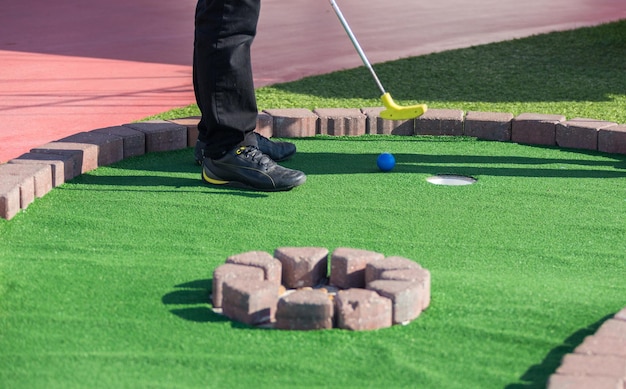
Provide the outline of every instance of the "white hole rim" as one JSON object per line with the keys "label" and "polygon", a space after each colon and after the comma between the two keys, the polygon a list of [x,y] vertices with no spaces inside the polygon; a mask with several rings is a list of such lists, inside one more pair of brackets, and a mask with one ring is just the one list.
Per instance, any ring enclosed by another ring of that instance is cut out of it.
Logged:
{"label": "white hole rim", "polygon": [[477,182],[477,179],[473,177],[454,174],[438,174],[427,178],[426,181],[434,185],[447,186],[464,186],[471,185]]}

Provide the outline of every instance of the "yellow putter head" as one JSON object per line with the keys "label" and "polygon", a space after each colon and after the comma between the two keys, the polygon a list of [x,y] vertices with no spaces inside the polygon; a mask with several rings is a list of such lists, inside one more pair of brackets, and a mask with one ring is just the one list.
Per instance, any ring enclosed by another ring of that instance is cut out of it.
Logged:
{"label": "yellow putter head", "polygon": [[363,62],[370,72],[382,94],[381,99],[386,109],[380,113],[380,117],[384,119],[395,120],[406,120],[413,119],[425,113],[427,109],[427,105],[421,104],[403,107],[395,103],[389,93],[386,92],[377,75],[349,26],[346,20],[338,6],[335,0],[330,0],[331,5],[359,55]]}
{"label": "yellow putter head", "polygon": [[381,97],[383,104],[386,109],[380,113],[380,117],[384,119],[395,120],[404,120],[413,119],[422,115],[427,111],[427,106],[424,104],[420,104],[408,106],[401,106],[395,103],[391,97],[390,93],[384,93]]}

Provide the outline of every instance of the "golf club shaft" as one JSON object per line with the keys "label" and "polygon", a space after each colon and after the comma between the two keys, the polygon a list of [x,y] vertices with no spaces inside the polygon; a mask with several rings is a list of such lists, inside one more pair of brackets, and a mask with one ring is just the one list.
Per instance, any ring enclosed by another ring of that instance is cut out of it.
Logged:
{"label": "golf club shaft", "polygon": [[383,86],[369,61],[348,24],[346,20],[338,6],[335,0],[330,0],[330,3],[333,8],[343,27],[350,39],[363,62],[370,72],[382,94],[384,95],[386,92]]}

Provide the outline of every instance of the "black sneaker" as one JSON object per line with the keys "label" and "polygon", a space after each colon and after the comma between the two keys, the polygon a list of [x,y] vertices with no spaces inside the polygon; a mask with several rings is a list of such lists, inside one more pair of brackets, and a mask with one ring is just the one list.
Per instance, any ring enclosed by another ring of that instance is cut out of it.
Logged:
{"label": "black sneaker", "polygon": [[[258,144],[258,147],[263,153],[267,155],[276,162],[281,162],[287,160],[296,153],[296,147],[293,143],[287,142],[275,142],[255,132]],[[194,155],[196,162],[200,165],[202,164],[204,157],[204,149],[207,144],[199,140],[196,143],[194,150]]]}
{"label": "black sneaker", "polygon": [[268,156],[262,153],[258,148],[251,146],[245,146],[234,149],[219,159],[204,158],[202,177],[204,182],[215,185],[223,185],[263,191],[287,191],[306,182],[306,176],[303,172],[286,168],[277,164]]}
{"label": "black sneaker", "polygon": [[281,162],[286,160],[293,156],[296,152],[296,147],[293,143],[285,142],[273,141],[255,132],[257,138],[258,146],[259,150],[268,156],[276,162]]}

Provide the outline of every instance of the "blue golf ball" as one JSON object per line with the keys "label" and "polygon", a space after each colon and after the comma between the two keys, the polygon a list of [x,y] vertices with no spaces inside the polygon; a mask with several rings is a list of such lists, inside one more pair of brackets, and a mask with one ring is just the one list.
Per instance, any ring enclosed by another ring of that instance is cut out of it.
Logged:
{"label": "blue golf ball", "polygon": [[390,171],[394,168],[395,164],[395,157],[390,153],[386,153],[386,152],[380,154],[377,159],[377,165],[380,170],[384,172],[386,172]]}

